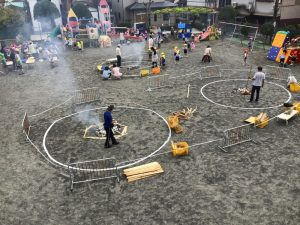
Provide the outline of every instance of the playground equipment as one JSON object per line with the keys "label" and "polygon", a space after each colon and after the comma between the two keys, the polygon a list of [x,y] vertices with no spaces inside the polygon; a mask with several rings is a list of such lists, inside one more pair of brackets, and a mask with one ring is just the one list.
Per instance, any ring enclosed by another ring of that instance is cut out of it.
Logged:
{"label": "playground equipment", "polygon": [[215,26],[208,26],[205,32],[200,33],[199,36],[199,40],[203,41],[206,40],[215,40],[219,38],[219,34]]}
{"label": "playground equipment", "polygon": [[189,38],[191,37],[192,29],[192,25],[190,24],[186,24],[181,22],[179,23],[178,24],[178,37],[179,39],[183,38],[183,33],[184,35],[185,38]]}
{"label": "playground equipment", "polygon": [[78,18],[72,9],[72,7],[69,11],[67,19],[67,22],[70,28],[72,29],[69,29],[73,32],[78,32],[79,28],[79,25]]}
{"label": "playground equipment", "polygon": [[[225,34],[230,33],[232,34],[230,35],[229,34],[230,41],[231,43],[235,36],[241,36],[241,31],[240,31],[242,27],[246,27],[251,29],[254,31],[255,29],[255,32],[250,32],[251,36],[252,36],[251,39],[252,40],[251,47],[250,51],[252,51],[254,47],[255,42],[258,32],[259,27],[251,26],[240,24],[229,23],[221,21],[219,23],[222,28],[222,35],[225,36]],[[229,26],[229,30],[228,28]],[[232,33],[231,32],[232,30]]]}
{"label": "playground equipment", "polygon": [[100,24],[101,24],[101,31],[105,34],[111,30],[111,22],[110,17],[111,19],[110,12],[110,8],[106,0],[100,0],[99,3],[98,8]]}
{"label": "playground equipment", "polygon": [[284,63],[286,64],[290,64],[293,56],[295,57],[295,63],[300,62],[300,46],[294,45],[296,46],[283,47],[287,45],[289,32],[287,31],[278,31],[275,36],[272,43],[272,46],[269,51],[267,58],[272,61],[280,62],[280,55],[282,55],[284,50],[286,50],[285,58]]}

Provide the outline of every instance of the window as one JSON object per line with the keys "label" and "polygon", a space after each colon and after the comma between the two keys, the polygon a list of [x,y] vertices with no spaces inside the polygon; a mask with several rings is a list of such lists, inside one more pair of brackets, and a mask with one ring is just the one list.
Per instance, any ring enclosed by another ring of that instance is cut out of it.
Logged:
{"label": "window", "polygon": [[164,14],[163,15],[163,19],[164,21],[168,21],[170,18],[170,14],[168,13]]}
{"label": "window", "polygon": [[157,14],[154,14],[154,20],[156,23],[157,19]]}

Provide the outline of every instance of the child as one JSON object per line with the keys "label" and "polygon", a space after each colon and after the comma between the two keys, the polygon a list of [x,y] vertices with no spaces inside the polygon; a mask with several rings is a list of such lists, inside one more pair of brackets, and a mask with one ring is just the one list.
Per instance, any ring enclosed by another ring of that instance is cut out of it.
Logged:
{"label": "child", "polygon": [[191,50],[192,52],[195,48],[196,47],[194,42],[191,42]]}
{"label": "child", "polygon": [[188,49],[187,44],[184,44],[183,51],[184,51],[184,55],[187,56]]}
{"label": "child", "polygon": [[285,60],[286,54],[286,50],[283,50],[283,52],[280,56],[280,65],[278,66],[282,67],[285,67]]}
{"label": "child", "polygon": [[173,50],[174,56],[175,57],[177,53],[178,49],[178,47],[176,45]]}
{"label": "child", "polygon": [[291,56],[291,60],[290,65],[293,66],[295,65],[297,58],[297,52],[294,52]]}
{"label": "child", "polygon": [[109,79],[111,75],[111,71],[108,66],[105,66],[105,70],[104,68],[102,75],[103,80],[108,80]]}
{"label": "child", "polygon": [[20,57],[19,52],[17,49],[15,52],[16,67],[17,70],[20,70],[19,75],[25,74],[24,73],[22,65],[22,61]]}
{"label": "child", "polygon": [[191,42],[189,40],[187,43],[187,47],[190,52],[191,50]]}
{"label": "child", "polygon": [[248,65],[247,64],[247,62],[248,50],[244,50],[244,66]]}
{"label": "child", "polygon": [[160,66],[163,67],[166,65],[165,54],[163,51],[160,56]]}
{"label": "child", "polygon": [[113,64],[112,72],[112,76],[116,79],[120,80],[121,79],[122,73],[120,73],[120,68],[115,65],[117,64]]}
{"label": "child", "polygon": [[152,58],[152,66],[153,68],[158,66],[158,55],[156,51],[153,51]]}
{"label": "child", "polygon": [[175,56],[175,63],[176,65],[179,61],[181,57],[180,55],[180,51],[178,49]]}

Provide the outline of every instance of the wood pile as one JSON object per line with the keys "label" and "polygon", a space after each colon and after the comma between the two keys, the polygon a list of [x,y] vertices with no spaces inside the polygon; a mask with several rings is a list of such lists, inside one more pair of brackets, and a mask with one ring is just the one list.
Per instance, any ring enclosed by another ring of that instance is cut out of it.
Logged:
{"label": "wood pile", "polygon": [[181,110],[183,111],[174,112],[173,115],[178,117],[180,119],[184,120],[188,120],[192,117],[193,113],[197,110],[197,106],[195,109],[187,107],[186,108],[186,109]]}
{"label": "wood pile", "polygon": [[130,168],[123,171],[125,176],[127,177],[128,182],[132,182],[137,180],[149,177],[154,175],[159,174],[164,172],[161,166],[158,162],[154,162],[146,164],[139,166]]}

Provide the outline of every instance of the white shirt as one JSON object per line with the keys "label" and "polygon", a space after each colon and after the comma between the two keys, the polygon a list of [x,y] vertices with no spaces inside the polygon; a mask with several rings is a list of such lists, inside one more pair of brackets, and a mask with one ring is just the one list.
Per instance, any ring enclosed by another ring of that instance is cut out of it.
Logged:
{"label": "white shirt", "polygon": [[154,44],[153,38],[149,38],[149,46],[148,44],[149,48],[150,50],[152,46],[153,48],[153,42]]}
{"label": "white shirt", "polygon": [[210,48],[206,48],[204,52],[204,55],[208,55],[211,56],[212,49]]}
{"label": "white shirt", "polygon": [[287,82],[288,86],[289,85],[292,83],[297,83],[297,78],[296,80],[295,76],[289,76]]}
{"label": "white shirt", "polygon": [[121,51],[120,47],[117,47],[116,49],[116,53],[117,57],[118,55],[121,56]]}
{"label": "white shirt", "polygon": [[253,79],[254,79],[253,83],[251,84],[254,86],[262,86],[262,83],[265,78],[265,74],[262,72],[256,72],[254,75]]}

